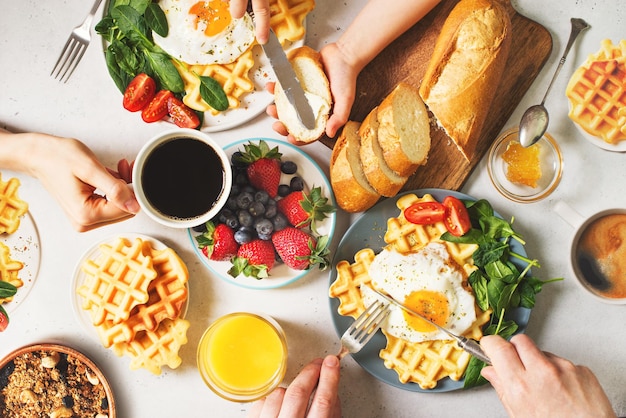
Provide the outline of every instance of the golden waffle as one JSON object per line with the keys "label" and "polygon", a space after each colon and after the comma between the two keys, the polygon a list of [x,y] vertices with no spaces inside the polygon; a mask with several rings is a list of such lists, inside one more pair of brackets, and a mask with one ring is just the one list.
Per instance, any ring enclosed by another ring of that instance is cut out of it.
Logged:
{"label": "golden waffle", "polygon": [[3,182],[0,173],[0,233],[6,233],[10,234],[14,232],[18,229],[20,222],[20,217],[26,213],[29,205],[18,197],[18,189],[20,185],[20,181],[16,178],[10,178],[7,182]]}
{"label": "golden waffle", "polygon": [[292,42],[303,39],[305,34],[304,20],[308,13],[314,9],[315,5],[315,0],[270,0],[270,25],[277,36],[281,44],[285,45],[287,41]]}
{"label": "golden waffle", "polygon": [[360,286],[363,284],[369,284],[371,279],[368,273],[369,267],[375,256],[375,252],[367,247],[357,252],[355,256],[355,263],[351,264],[345,260],[340,261],[336,266],[337,272],[337,278],[331,285],[329,291],[330,296],[339,299],[340,303],[338,310],[339,314],[345,316],[351,316],[356,319],[365,309],[361,297]]}
{"label": "golden waffle", "polygon": [[100,244],[101,255],[95,260],[87,259],[81,268],[86,275],[83,284],[76,290],[83,299],[82,308],[89,311],[94,325],[99,325],[108,320],[115,324],[127,320],[133,307],[148,302],[148,287],[150,283],[157,275],[152,263],[152,258],[143,254],[143,241],[137,237],[132,243],[121,236],[112,244]]}
{"label": "golden waffle", "polygon": [[183,80],[185,87],[186,94],[183,98],[183,102],[192,109],[204,112],[209,111],[214,115],[220,113],[208,105],[202,98],[200,94],[200,81],[199,76],[206,76],[214,78],[223,88],[227,96],[229,104],[229,109],[238,108],[240,104],[240,97],[246,93],[253,91],[254,85],[249,76],[249,71],[254,65],[252,46],[233,63],[227,64],[195,65],[188,65],[173,61]]}
{"label": "golden waffle", "polygon": [[588,133],[594,136],[601,138],[607,143],[614,144],[626,138],[626,74],[626,41],[622,41],[618,46],[614,46],[609,40],[604,40],[600,52],[590,55],[585,63],[574,72],[566,88],[566,94],[570,101],[571,106],[569,117]]}
{"label": "golden waffle", "polygon": [[129,355],[132,359],[129,367],[133,370],[140,368],[144,368],[157,375],[161,373],[161,367],[165,365],[173,369],[177,368],[183,361],[178,354],[180,347],[187,343],[187,339],[186,332],[190,325],[189,321],[182,319],[174,319],[176,320],[165,319],[155,331],[142,331],[138,333],[134,340],[127,343],[120,343],[113,345],[113,350],[118,356]]}
{"label": "golden waffle", "polygon": [[158,276],[150,282],[148,289],[148,302],[135,306],[131,311],[128,319],[116,324],[111,321],[105,321],[96,328],[103,345],[107,348],[114,344],[131,341],[139,331],[154,331],[164,319],[175,319],[179,317],[188,297],[188,292],[186,286],[188,279],[188,271],[185,265],[175,252],[169,248],[162,250],[155,250],[148,242],[144,242],[144,253],[152,258],[153,267]]}
{"label": "golden waffle", "polygon": [[[7,282],[18,288],[23,287],[23,281],[18,276],[19,272],[25,265],[21,262],[11,258],[10,249],[4,244],[0,242],[0,280]],[[0,304],[12,301],[13,297],[7,298],[0,298]]]}
{"label": "golden waffle", "polygon": [[[469,362],[471,355],[462,349],[453,341],[438,340],[412,343],[383,332],[387,339],[387,346],[378,353],[383,360],[386,368],[395,370],[401,383],[415,382],[423,389],[431,389],[436,387],[438,381],[446,377],[456,381],[462,377]],[[482,326],[489,321],[491,312],[482,312],[477,309],[477,318],[470,329],[463,335],[476,340],[482,338]]]}

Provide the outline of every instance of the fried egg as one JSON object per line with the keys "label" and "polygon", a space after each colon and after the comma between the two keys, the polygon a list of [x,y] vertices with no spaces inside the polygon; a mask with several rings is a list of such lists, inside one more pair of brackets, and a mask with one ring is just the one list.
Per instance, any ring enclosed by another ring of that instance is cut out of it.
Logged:
{"label": "fried egg", "polygon": [[[440,243],[430,243],[419,251],[404,255],[392,249],[384,249],[376,256],[369,268],[372,286],[383,293],[387,294],[405,306],[425,316],[435,323],[457,334],[462,334],[469,329],[476,318],[474,294],[463,286],[464,277],[459,267],[452,259],[445,245]],[[382,328],[391,335],[412,342],[418,342],[430,340],[450,340],[449,336],[424,320],[392,305],[392,311]],[[378,299],[385,301],[367,285],[363,285],[360,290],[364,304],[368,306]]]}
{"label": "fried egg", "polygon": [[190,65],[227,64],[233,62],[251,46],[255,39],[253,23],[251,17],[246,13],[241,19],[235,19],[231,17],[229,9],[229,2],[224,0],[199,1],[195,0],[162,0],[158,3],[166,15],[169,28],[168,37],[162,37],[153,32],[154,42],[171,56]]}

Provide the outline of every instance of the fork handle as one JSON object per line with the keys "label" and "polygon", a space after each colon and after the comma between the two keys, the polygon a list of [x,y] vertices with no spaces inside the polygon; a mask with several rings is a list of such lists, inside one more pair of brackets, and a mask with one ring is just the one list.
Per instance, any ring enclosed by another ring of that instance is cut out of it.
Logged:
{"label": "fork handle", "polygon": [[464,337],[459,337],[458,342],[459,346],[464,350],[488,365],[491,365],[491,362],[489,358],[484,352],[477,341]]}

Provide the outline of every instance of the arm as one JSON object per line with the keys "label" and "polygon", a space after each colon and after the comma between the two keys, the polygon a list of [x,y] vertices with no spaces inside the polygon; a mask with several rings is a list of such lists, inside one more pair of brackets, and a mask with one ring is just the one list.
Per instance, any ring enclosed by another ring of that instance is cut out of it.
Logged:
{"label": "arm", "polygon": [[[131,189],[127,186],[126,181],[130,181],[130,165],[123,159],[118,165],[119,173],[109,170],[103,166],[89,148],[76,139],[62,138],[40,133],[28,133],[14,134],[0,129],[0,167],[30,175],[38,179],[63,208],[75,229],[82,232],[125,219],[139,211],[139,206]],[[96,188],[102,191],[106,197],[95,193]]]}
{"label": "arm", "polygon": [[314,417],[325,418],[341,418],[341,412],[340,401],[337,394],[338,390],[340,373],[339,361],[336,356],[329,355],[324,359],[316,359],[304,367],[288,388],[278,388],[265,398],[254,403],[248,415],[249,418],[265,416],[292,418]]}
{"label": "arm", "polygon": [[486,336],[481,341],[481,345],[491,360],[493,365],[482,369],[482,375],[492,384],[509,415],[513,417],[570,417],[577,416],[616,417],[607,397],[594,374],[587,367],[574,365],[569,361],[538,349],[528,336],[521,334],[512,338],[510,343],[497,336]]}
{"label": "arm", "polygon": [[[252,0],[252,8],[254,12],[255,29],[257,41],[261,44],[265,44],[267,41],[269,36],[270,22],[270,15],[269,0]],[[247,10],[248,0],[230,0],[230,13],[235,18],[241,18]]]}

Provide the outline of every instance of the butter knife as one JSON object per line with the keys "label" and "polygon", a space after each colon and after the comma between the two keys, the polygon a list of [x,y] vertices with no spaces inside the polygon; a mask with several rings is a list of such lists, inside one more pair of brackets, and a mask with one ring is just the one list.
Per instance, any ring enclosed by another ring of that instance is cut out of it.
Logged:
{"label": "butter knife", "polygon": [[370,286],[373,291],[388,302],[415,316],[420,318],[430,323],[456,341],[459,347],[488,365],[492,365],[489,358],[483,351],[478,342],[472,339],[462,336],[457,335],[433,322],[422,315],[405,306],[391,297]]}
{"label": "butter knife", "polygon": [[299,80],[280,43],[273,30],[270,30],[269,38],[267,43],[262,45],[265,53],[269,60],[277,78],[283,89],[288,100],[295,109],[300,120],[306,128],[311,129],[315,128],[315,116]]}

